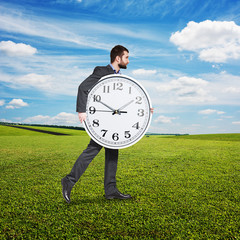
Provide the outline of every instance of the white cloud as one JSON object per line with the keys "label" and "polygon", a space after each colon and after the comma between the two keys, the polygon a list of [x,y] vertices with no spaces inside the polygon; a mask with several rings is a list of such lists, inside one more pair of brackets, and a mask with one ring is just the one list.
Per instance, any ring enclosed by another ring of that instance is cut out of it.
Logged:
{"label": "white cloud", "polygon": [[26,123],[34,123],[38,124],[36,123],[41,123],[46,124],[44,123],[49,123],[49,122],[51,118],[52,117],[47,116],[39,115],[31,117],[30,117],[24,120],[23,122]]}
{"label": "white cloud", "polygon": [[156,123],[172,123],[172,120],[177,119],[176,117],[169,117],[162,115],[158,116],[154,121]]}
{"label": "white cloud", "polygon": [[199,53],[199,58],[204,61],[220,63],[225,62],[229,59],[240,59],[240,26],[236,25],[234,21],[213,21],[207,20],[199,23],[192,21],[187,24],[187,26],[182,31],[178,31],[172,34],[169,40],[179,47],[179,50],[184,50],[193,51]]}
{"label": "white cloud", "polygon": [[134,75],[138,75],[136,76],[141,75],[141,76],[144,75],[153,75],[157,73],[157,71],[155,70],[151,70],[139,69],[135,69],[137,70],[133,70],[132,73]]}
{"label": "white cloud", "polygon": [[12,123],[12,121],[7,119],[2,118],[1,120],[0,118],[0,122],[5,122]]}
{"label": "white cloud", "polygon": [[3,106],[5,104],[5,100],[0,100],[0,106]]}
{"label": "white cloud", "polygon": [[15,109],[15,107],[11,105],[9,105],[5,107],[7,108],[5,109]]}
{"label": "white cloud", "polygon": [[219,69],[222,67],[222,64],[214,64],[213,63],[212,68]]}
{"label": "white cloud", "polygon": [[21,99],[14,99],[10,101],[6,107],[8,109],[12,109],[24,107],[28,106],[28,103],[25,102]]}
{"label": "white cloud", "polygon": [[65,20],[36,16],[32,15],[28,12],[7,8],[2,7],[3,10],[0,16],[0,29],[7,32],[23,34],[25,35],[41,37],[53,40],[59,43],[60,41],[71,44],[72,46],[88,48],[101,49],[109,51],[114,43],[122,40],[116,40],[117,36],[128,37],[138,39],[147,39],[159,41],[159,37],[155,35],[155,33],[145,30],[138,26],[131,24],[132,25],[126,24],[127,25],[120,24],[104,23],[97,21],[78,20],[69,22]]}
{"label": "white cloud", "polygon": [[235,125],[240,125],[240,121],[236,121],[234,122],[231,123]]}
{"label": "white cloud", "polygon": [[49,75],[41,75],[33,73],[32,73],[16,78],[15,80],[17,84],[23,85],[27,87],[33,87],[38,88],[43,90],[47,90],[52,87],[51,86],[53,81],[53,77]]}
{"label": "white cloud", "polygon": [[235,93],[233,94],[238,93],[239,95],[240,92],[240,88],[233,87],[229,87],[224,90],[223,91],[223,92],[230,93]]}
{"label": "white cloud", "polygon": [[79,123],[78,117],[77,114],[68,113],[64,112],[62,112],[60,113],[51,119],[56,122],[61,123],[61,122],[67,124],[74,124]]}
{"label": "white cloud", "polygon": [[37,51],[37,49],[29,45],[27,45],[23,43],[15,43],[11,41],[1,41],[0,44],[0,51],[1,51],[10,56],[29,56],[34,55]]}
{"label": "white cloud", "polygon": [[145,76],[141,77],[140,74],[136,79],[145,87],[152,101],[154,107],[160,106],[163,108],[176,105],[235,105],[233,106],[240,105],[240,95],[238,91],[240,90],[240,76],[234,75],[228,73],[223,71],[217,74],[215,73],[208,73],[200,74],[195,77],[191,77],[187,76],[180,72],[172,71],[166,71],[166,69],[156,69],[157,73],[150,78]]}
{"label": "white cloud", "polygon": [[210,96],[207,87],[209,83],[206,81],[200,78],[196,78],[183,76],[175,80],[173,80],[168,83],[163,83],[158,85],[157,90],[161,93],[166,93],[171,101],[169,101],[176,104],[179,103],[185,103],[187,104],[214,101],[214,98]]}
{"label": "white cloud", "polygon": [[202,110],[197,113],[205,115],[214,114],[215,114],[215,113],[219,115],[223,114],[226,112],[216,110],[214,109],[205,109],[207,110]]}
{"label": "white cloud", "polygon": [[[79,84],[91,74],[93,70],[92,68],[74,68],[74,66],[65,66],[69,64],[66,60],[66,62],[59,60],[59,62],[55,61],[55,57],[53,60],[49,59],[41,65],[40,74],[36,73],[29,73],[22,76],[21,72],[15,75],[0,72],[0,84],[2,81],[5,86],[14,89],[36,89],[48,95],[57,94],[63,95],[76,96]],[[34,67],[38,68],[37,63],[32,66],[33,67],[21,64],[18,67],[26,68],[24,72],[29,70],[31,68],[37,71]]]}
{"label": "white cloud", "polygon": [[229,74],[226,72],[222,72],[219,74],[212,74],[214,73],[203,74],[202,77],[209,82],[208,91],[209,89],[209,94],[215,98],[214,104],[221,105],[239,105],[240,103],[240,91],[240,76]]}
{"label": "white cloud", "polygon": [[51,124],[58,125],[79,125],[80,122],[79,122],[77,114],[68,113],[64,112],[62,112],[53,117],[47,116],[39,115],[31,117],[28,118],[23,121],[24,123],[33,124],[48,124],[53,125]]}
{"label": "white cloud", "polygon": [[[6,8],[2,8],[3,10],[0,16],[0,29],[4,31],[23,34],[31,36],[35,36],[42,37],[54,40],[63,41],[93,48],[105,49],[109,49],[108,44],[103,43],[99,42],[94,38],[89,37],[87,33],[84,33],[84,30],[90,32],[92,31],[87,28],[91,26],[86,27],[83,23],[79,29],[79,21],[73,22],[70,25],[69,22],[60,21],[55,21],[51,18],[42,18],[38,16],[30,15],[29,12],[18,11],[17,15],[15,9]],[[94,26],[94,24],[91,25]]]}

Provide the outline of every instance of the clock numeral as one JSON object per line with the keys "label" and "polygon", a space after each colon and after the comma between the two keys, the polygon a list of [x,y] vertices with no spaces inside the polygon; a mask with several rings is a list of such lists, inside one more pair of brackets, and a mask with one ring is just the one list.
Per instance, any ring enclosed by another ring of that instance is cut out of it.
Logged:
{"label": "clock numeral", "polygon": [[104,85],[103,88],[103,93],[109,93],[110,91],[110,86],[108,86]]}
{"label": "clock numeral", "polygon": [[138,116],[142,117],[143,115],[144,117],[144,109],[138,109]]}
{"label": "clock numeral", "polygon": [[139,122],[135,123],[132,127],[138,129],[139,129]]}
{"label": "clock numeral", "polygon": [[136,98],[136,102],[134,103],[138,104],[142,104],[142,97],[138,96]]}
{"label": "clock numeral", "polygon": [[123,90],[123,83],[119,82],[118,83],[114,83],[113,86],[113,90]]}
{"label": "clock numeral", "polygon": [[104,138],[108,130],[103,130],[105,129],[101,130],[101,132],[103,132],[102,138],[103,136]]}
{"label": "clock numeral", "polygon": [[93,101],[96,102],[100,102],[101,100],[101,96],[99,95],[94,95],[93,97]]}
{"label": "clock numeral", "polygon": [[130,131],[125,131],[125,138],[130,138],[131,136]]}
{"label": "clock numeral", "polygon": [[132,92],[132,90],[130,86],[129,88],[129,94],[133,93]]}
{"label": "clock numeral", "polygon": [[119,139],[119,134],[118,133],[114,133],[112,136],[112,138],[114,141],[118,141]]}
{"label": "clock numeral", "polygon": [[90,108],[89,106],[89,112],[90,114],[94,114],[96,111],[95,107],[91,106]]}
{"label": "clock numeral", "polygon": [[99,127],[99,120],[95,119],[94,121],[93,119],[93,125],[92,123],[93,127]]}

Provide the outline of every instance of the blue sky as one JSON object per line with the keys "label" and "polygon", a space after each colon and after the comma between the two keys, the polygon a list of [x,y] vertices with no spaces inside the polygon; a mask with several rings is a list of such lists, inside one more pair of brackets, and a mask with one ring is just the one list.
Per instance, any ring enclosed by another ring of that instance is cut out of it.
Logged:
{"label": "blue sky", "polygon": [[187,133],[192,134],[215,133],[240,133],[240,1],[226,0],[161,0],[157,1],[145,0],[140,1],[122,0],[51,0],[47,1],[39,0],[12,0],[0,1],[0,121],[15,122],[33,124],[51,124],[80,126],[75,109],[77,90],[79,85],[92,71],[95,66],[106,66],[109,62],[109,52],[114,45],[121,44],[128,48],[130,52],[130,62],[127,69],[121,72],[138,80],[148,91],[155,111],[149,131],[157,133]]}

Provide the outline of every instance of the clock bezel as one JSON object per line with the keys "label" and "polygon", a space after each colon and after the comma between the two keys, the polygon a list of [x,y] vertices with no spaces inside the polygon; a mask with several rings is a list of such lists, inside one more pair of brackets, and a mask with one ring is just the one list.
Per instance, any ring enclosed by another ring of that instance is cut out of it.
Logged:
{"label": "clock bezel", "polygon": [[[121,149],[129,147],[135,144],[144,136],[147,131],[149,127],[151,122],[152,116],[150,109],[152,106],[150,98],[147,92],[143,86],[136,80],[126,75],[114,74],[110,74],[103,77],[90,88],[88,92],[88,96],[89,96],[91,92],[96,86],[97,85],[110,78],[117,78],[117,79],[121,78],[126,79],[129,81],[131,81],[139,87],[145,95],[149,107],[149,111],[147,123],[145,126],[145,128],[139,136],[133,140],[125,144],[119,145],[111,144],[111,145],[101,141],[91,132],[90,128],[86,122],[84,120],[84,126],[86,131],[91,138],[100,145],[106,148],[113,149]],[[88,103],[88,98],[87,100],[87,105]],[[88,119],[88,115],[87,113],[87,117]]]}

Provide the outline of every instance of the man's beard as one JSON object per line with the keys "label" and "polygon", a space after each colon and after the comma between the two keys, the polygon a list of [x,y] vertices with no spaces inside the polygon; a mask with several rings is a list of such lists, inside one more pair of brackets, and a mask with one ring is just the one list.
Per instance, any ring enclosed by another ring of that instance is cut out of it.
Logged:
{"label": "man's beard", "polygon": [[127,65],[124,65],[120,63],[119,65],[118,63],[119,68],[122,69],[127,69]]}

